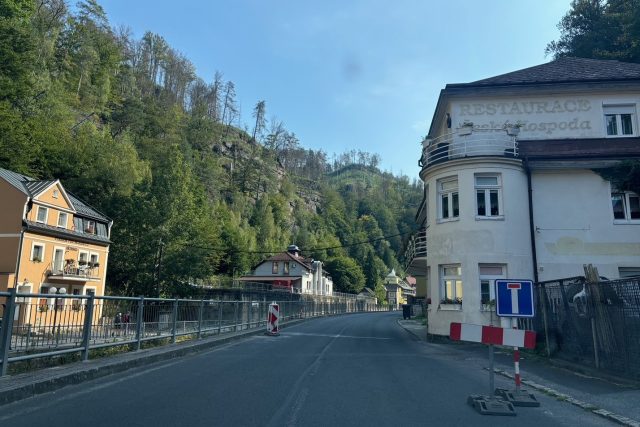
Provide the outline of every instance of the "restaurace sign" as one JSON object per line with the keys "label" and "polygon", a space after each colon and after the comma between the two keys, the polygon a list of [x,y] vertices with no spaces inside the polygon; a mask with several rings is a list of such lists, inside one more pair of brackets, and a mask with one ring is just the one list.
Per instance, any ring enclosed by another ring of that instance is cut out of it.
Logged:
{"label": "restaurace sign", "polygon": [[500,129],[507,123],[518,123],[522,124],[522,130],[535,134],[573,133],[589,133],[593,130],[591,120],[586,117],[592,109],[591,101],[586,99],[567,99],[565,100],[517,101],[509,102],[463,103],[457,105],[457,117],[462,121],[472,121],[476,129]]}

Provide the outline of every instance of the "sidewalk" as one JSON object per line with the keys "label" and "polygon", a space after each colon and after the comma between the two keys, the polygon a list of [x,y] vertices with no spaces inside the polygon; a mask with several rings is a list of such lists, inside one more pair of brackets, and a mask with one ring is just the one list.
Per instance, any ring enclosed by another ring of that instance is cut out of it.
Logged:
{"label": "sidewalk", "polygon": [[[576,372],[575,366],[568,362],[540,357],[521,352],[520,369],[524,387],[535,393],[544,393],[575,405],[620,424],[629,426],[640,427],[640,384],[632,381],[619,380],[583,367],[578,367],[580,372]],[[488,361],[488,351],[486,346],[480,344],[461,342],[448,342],[444,339],[439,338],[437,343],[427,341],[425,326],[420,321],[399,319],[398,324],[418,339],[430,346],[436,346],[449,352],[463,353],[468,356]],[[512,353],[505,348],[497,347],[495,353],[495,372],[506,377],[513,378],[514,365]]]}

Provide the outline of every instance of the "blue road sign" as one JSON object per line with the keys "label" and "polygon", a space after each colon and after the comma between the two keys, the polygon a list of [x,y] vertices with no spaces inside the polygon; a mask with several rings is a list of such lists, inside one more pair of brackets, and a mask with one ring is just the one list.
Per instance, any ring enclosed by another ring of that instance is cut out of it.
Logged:
{"label": "blue road sign", "polygon": [[496,294],[496,301],[497,315],[504,317],[534,317],[533,284],[531,280],[495,280]]}

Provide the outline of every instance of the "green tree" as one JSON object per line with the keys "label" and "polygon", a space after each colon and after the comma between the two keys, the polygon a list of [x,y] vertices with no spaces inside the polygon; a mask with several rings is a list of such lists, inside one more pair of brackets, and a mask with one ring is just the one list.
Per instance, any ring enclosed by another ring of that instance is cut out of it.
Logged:
{"label": "green tree", "polygon": [[364,288],[365,282],[365,277],[359,265],[352,258],[346,257],[336,257],[329,259],[326,263],[326,270],[329,271],[334,283],[334,290],[339,292],[354,293],[359,293]]}
{"label": "green tree", "polygon": [[601,59],[615,59],[632,62],[640,62],[640,0],[574,0],[571,4],[571,8],[561,20],[558,27],[561,33],[559,39],[548,44],[545,52],[553,54],[555,57],[570,56]]}

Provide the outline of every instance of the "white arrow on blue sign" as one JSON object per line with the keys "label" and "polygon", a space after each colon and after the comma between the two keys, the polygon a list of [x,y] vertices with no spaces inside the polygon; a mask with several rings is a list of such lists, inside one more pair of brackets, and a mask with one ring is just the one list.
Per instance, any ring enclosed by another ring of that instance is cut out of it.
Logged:
{"label": "white arrow on blue sign", "polygon": [[529,280],[495,280],[496,292],[496,312],[498,316],[507,317],[534,317],[533,282]]}

